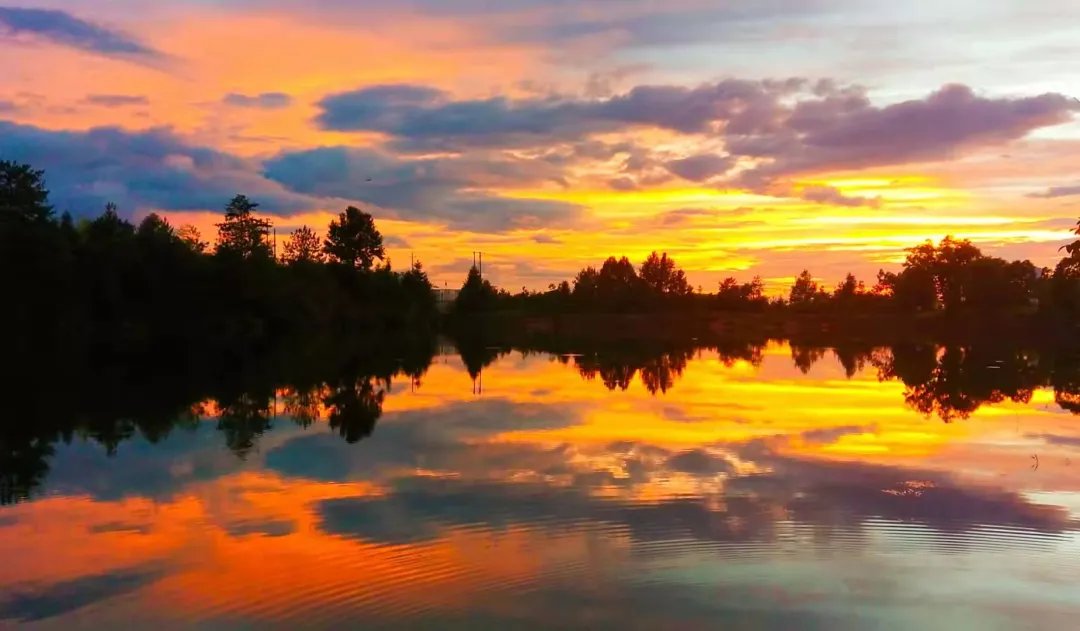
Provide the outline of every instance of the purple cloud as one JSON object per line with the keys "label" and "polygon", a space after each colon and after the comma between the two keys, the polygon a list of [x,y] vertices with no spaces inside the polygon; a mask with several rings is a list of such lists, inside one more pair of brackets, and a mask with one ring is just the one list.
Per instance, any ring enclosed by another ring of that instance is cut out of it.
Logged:
{"label": "purple cloud", "polygon": [[736,160],[732,157],[713,154],[701,154],[666,162],[664,166],[670,172],[684,179],[694,182],[703,182],[725,174],[734,166]]}
{"label": "purple cloud", "polygon": [[1080,184],[1075,185],[1051,187],[1042,192],[1029,194],[1028,197],[1035,198],[1053,198],[1080,195]]}
{"label": "purple cloud", "polygon": [[161,61],[163,54],[128,35],[78,18],[65,11],[14,7],[0,7],[0,35],[6,33],[13,36],[27,35],[62,45],[107,56],[127,58],[142,61]]}
{"label": "purple cloud", "polygon": [[145,105],[149,104],[149,100],[146,96],[140,95],[108,94],[90,94],[83,101],[88,104],[106,107],[120,107],[140,105]]}
{"label": "purple cloud", "polygon": [[780,127],[772,132],[728,137],[728,150],[734,153],[765,158],[771,162],[750,172],[745,179],[770,178],[780,175],[900,164],[948,158],[968,148],[999,144],[1020,138],[1036,129],[1068,122],[1080,108],[1080,103],[1061,94],[1049,93],[1033,97],[1013,98],[989,98],[977,96],[968,86],[947,85],[923,99],[912,100],[877,108],[862,94],[829,95],[822,99],[800,101],[788,111]]}
{"label": "purple cloud", "polygon": [[823,204],[852,207],[868,206],[877,207],[881,205],[881,198],[852,197],[844,195],[841,191],[833,187],[825,185],[813,185],[802,187],[795,196],[808,201]]}
{"label": "purple cloud", "polygon": [[[721,140],[728,155],[701,155],[665,162],[629,147],[625,170],[629,174],[657,166],[691,181],[704,181],[724,174],[741,158],[753,165],[725,184],[766,193],[790,187],[787,181],[800,175],[945,159],[978,147],[1007,143],[1037,129],[1069,122],[1080,107],[1080,102],[1055,92],[1029,97],[984,98],[963,85],[947,85],[925,97],[883,106],[874,105],[861,87],[796,79],[755,81],[729,79],[692,88],[667,85],[639,86],[625,93],[605,98],[559,97],[512,99],[453,100],[447,93],[420,86],[380,86],[329,96],[319,104],[323,111],[316,120],[325,130],[381,132],[392,137],[389,146],[401,150],[430,150],[465,151],[477,148],[521,149],[581,141],[595,135],[644,127]],[[828,187],[812,187],[803,196],[813,201],[850,205],[875,205],[877,200],[847,197]]]}

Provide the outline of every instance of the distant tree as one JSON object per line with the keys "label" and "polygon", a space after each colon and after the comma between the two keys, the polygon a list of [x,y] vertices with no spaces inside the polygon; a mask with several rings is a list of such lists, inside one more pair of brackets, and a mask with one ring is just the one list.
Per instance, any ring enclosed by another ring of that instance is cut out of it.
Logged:
{"label": "distant tree", "polygon": [[717,303],[719,308],[729,310],[741,310],[764,307],[767,301],[764,295],[764,286],[762,280],[759,276],[755,276],[750,282],[741,283],[733,277],[727,277],[719,283],[717,294]]}
{"label": "distant tree", "polygon": [[217,254],[245,259],[270,259],[274,255],[268,238],[271,222],[258,218],[253,214],[258,205],[243,195],[236,195],[225,208],[225,221],[217,224],[218,231]]}
{"label": "distant tree", "polygon": [[136,235],[141,239],[145,241],[150,241],[163,245],[171,243],[178,237],[175,232],[167,221],[155,213],[151,213],[145,217],[136,230]]}
{"label": "distant tree", "polygon": [[424,270],[421,262],[417,260],[409,270],[401,275],[401,284],[406,296],[415,309],[421,312],[429,314],[434,313],[435,307],[435,296],[432,285],[428,276]]}
{"label": "distant tree", "polygon": [[1037,278],[1037,270],[1030,261],[1007,261],[994,257],[984,257],[971,262],[964,292],[965,305],[979,309],[1016,308],[1028,306],[1035,295],[1035,285]]}
{"label": "distant tree", "polygon": [[115,247],[122,241],[126,241],[135,235],[135,227],[129,222],[120,217],[116,204],[109,202],[106,206],[104,213],[100,216],[86,224],[84,230],[86,243],[99,249],[106,249],[110,247]]}
{"label": "distant tree", "polygon": [[947,235],[937,246],[929,241],[909,249],[904,265],[904,273],[912,272],[921,278],[928,276],[932,278],[938,302],[945,309],[955,309],[965,302],[971,272],[969,264],[984,257],[981,251],[968,240],[959,240]]}
{"label": "distant tree", "polygon": [[52,216],[53,208],[48,203],[48,191],[45,187],[43,171],[33,169],[28,165],[0,159],[0,220],[20,220],[28,222],[41,222],[49,220]]}
{"label": "distant tree", "polygon": [[789,297],[789,303],[793,306],[804,306],[812,304],[819,301],[826,296],[824,289],[815,281],[808,270],[804,270],[796,278],[790,290]]}
{"label": "distant tree", "polygon": [[644,296],[644,285],[636,272],[634,266],[627,257],[615,258],[610,256],[601,267],[596,277],[596,297],[600,306],[606,309],[621,310],[639,304]]}
{"label": "distant tree", "polygon": [[891,282],[891,294],[895,305],[905,310],[924,311],[934,310],[939,303],[937,288],[934,275],[931,270],[922,268],[904,269],[901,273],[886,277],[887,282]]}
{"label": "distant tree", "polygon": [[466,279],[455,301],[455,310],[461,312],[474,312],[490,310],[494,308],[499,293],[487,280],[482,278],[477,267],[473,266],[469,271]]}
{"label": "distant tree", "polygon": [[838,300],[845,301],[849,301],[853,299],[857,296],[865,293],[865,287],[863,283],[857,280],[853,274],[848,273],[843,281],[839,283],[834,291],[833,297]]}
{"label": "distant tree", "polygon": [[318,236],[312,229],[305,225],[296,229],[284,245],[283,261],[290,265],[320,263],[325,259]]}
{"label": "distant tree", "polygon": [[209,243],[203,242],[200,231],[194,226],[189,224],[180,227],[176,232],[179,239],[193,252],[199,254],[204,253]]}
{"label": "distant tree", "polygon": [[640,270],[640,277],[646,286],[657,294],[673,296],[685,296],[694,292],[688,282],[684,271],[678,268],[674,260],[665,253],[658,255],[654,250],[642,264]]}
{"label": "distant tree", "polygon": [[324,243],[324,251],[332,261],[366,271],[371,269],[376,258],[381,261],[386,257],[382,236],[376,227],[372,216],[354,207],[350,206],[335,220],[330,223],[327,238]]}
{"label": "distant tree", "polygon": [[575,278],[574,277],[572,295],[578,303],[585,305],[594,305],[598,299],[599,273],[594,267],[589,266],[579,271]]}

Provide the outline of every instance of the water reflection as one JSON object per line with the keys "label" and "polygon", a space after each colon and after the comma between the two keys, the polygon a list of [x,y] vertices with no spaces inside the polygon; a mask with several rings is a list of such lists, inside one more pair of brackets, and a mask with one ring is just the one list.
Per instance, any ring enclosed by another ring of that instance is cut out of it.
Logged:
{"label": "water reflection", "polygon": [[0,511],[0,620],[63,628],[161,625],[450,628],[711,628],[720,622],[774,628],[956,627],[991,628],[1061,624],[1080,612],[1076,595],[1080,472],[1070,463],[1080,445],[1076,421],[1080,376],[1068,351],[992,344],[880,346],[853,341],[840,345],[728,341],[617,348],[515,350],[478,343],[448,354],[424,344],[420,353],[386,352],[360,359],[296,361],[268,371],[244,368],[200,382],[142,377],[123,386],[107,373],[72,388],[82,399],[36,398],[3,420],[3,507]]}

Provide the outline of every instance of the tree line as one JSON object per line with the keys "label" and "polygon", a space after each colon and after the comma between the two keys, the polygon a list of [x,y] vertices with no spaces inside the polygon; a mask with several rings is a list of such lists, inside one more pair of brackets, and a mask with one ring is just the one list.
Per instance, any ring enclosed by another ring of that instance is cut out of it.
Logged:
{"label": "tree line", "polygon": [[76,221],[68,212],[58,216],[49,201],[44,173],[24,164],[0,160],[0,281],[9,299],[0,314],[9,354],[32,358],[55,351],[64,355],[103,358],[148,354],[195,359],[258,352],[288,339],[326,339],[335,344],[351,338],[430,330],[437,320],[433,287],[419,262],[403,272],[393,270],[372,215],[350,206],[328,225],[323,239],[309,226],[298,227],[287,239],[279,257],[271,236],[272,222],[255,214],[259,204],[240,194],[225,205],[213,245],[192,226],[175,227],[155,213],[134,224],[122,218],[112,203],[98,217]]}
{"label": "tree line", "polygon": [[[511,293],[495,287],[473,266],[454,303],[457,313],[512,311],[543,313],[581,312],[614,313],[693,311],[763,312],[768,311],[859,313],[919,313],[968,311],[1010,313],[1038,310],[1074,317],[1080,310],[1080,240],[1064,247],[1065,255],[1054,269],[1038,268],[1029,261],[1010,261],[985,254],[970,241],[947,236],[936,244],[929,241],[909,249],[899,272],[879,271],[875,283],[868,285],[850,273],[833,287],[819,281],[807,269],[795,276],[786,296],[768,297],[761,277],[743,283],[731,276],[720,281],[714,292],[694,291],[684,272],[668,254],[653,252],[637,267],[626,257],[606,259],[599,269],[587,266],[572,280],[550,285],[547,291]],[[1080,236],[1080,221],[1075,231]]]}

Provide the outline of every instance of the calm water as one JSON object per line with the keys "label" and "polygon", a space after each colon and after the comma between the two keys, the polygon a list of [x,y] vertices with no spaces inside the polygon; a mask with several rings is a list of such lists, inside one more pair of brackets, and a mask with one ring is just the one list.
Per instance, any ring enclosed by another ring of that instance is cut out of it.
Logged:
{"label": "calm water", "polygon": [[486,351],[466,363],[452,351],[387,383],[387,375],[187,401],[177,396],[181,414],[120,412],[106,425],[99,410],[52,439],[6,436],[4,496],[0,522],[0,624],[33,628],[581,628],[596,629],[823,628],[1073,628],[1080,613],[1080,419],[1080,381],[1070,359],[1017,350],[906,348],[825,349],[772,343],[763,347],[671,353],[563,355]]}

